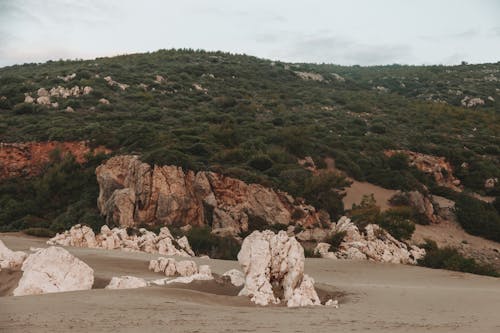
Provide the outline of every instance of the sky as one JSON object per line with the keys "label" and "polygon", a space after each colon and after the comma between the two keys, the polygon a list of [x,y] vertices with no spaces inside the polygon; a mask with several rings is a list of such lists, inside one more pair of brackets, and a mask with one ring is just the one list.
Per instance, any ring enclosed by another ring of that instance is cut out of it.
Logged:
{"label": "sky", "polygon": [[189,48],[243,53],[269,59],[293,62],[335,63],[343,65],[424,64],[457,64],[463,61],[479,63],[500,61],[500,0],[236,0],[77,0],[0,0],[0,67],[21,63],[63,59],[83,59],[173,48]]}

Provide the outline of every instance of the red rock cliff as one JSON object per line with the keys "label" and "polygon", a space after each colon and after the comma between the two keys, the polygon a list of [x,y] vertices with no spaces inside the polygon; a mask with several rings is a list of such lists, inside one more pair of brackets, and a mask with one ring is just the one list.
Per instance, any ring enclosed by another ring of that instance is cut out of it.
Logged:
{"label": "red rock cliff", "polygon": [[137,156],[126,155],[113,157],[96,169],[96,174],[100,189],[98,207],[107,220],[108,224],[116,224],[122,226],[138,226],[142,224],[152,225],[197,226],[209,225],[216,234],[236,235],[240,232],[248,230],[249,225],[274,224],[312,226],[320,223],[320,215],[313,207],[298,203],[288,194],[270,189],[257,184],[248,184],[242,181],[210,172],[201,172],[185,171],[175,166],[151,166],[140,161]]}
{"label": "red rock cliff", "polygon": [[72,142],[65,142],[50,141],[46,142],[7,143],[0,143],[0,179],[4,179],[12,177],[29,177],[37,175],[42,171],[43,167],[49,160],[51,151],[58,149],[63,155],[69,153],[75,156],[77,162],[82,164],[85,160],[85,155],[91,151],[107,153],[111,151],[103,147],[99,147],[92,150],[86,141]]}

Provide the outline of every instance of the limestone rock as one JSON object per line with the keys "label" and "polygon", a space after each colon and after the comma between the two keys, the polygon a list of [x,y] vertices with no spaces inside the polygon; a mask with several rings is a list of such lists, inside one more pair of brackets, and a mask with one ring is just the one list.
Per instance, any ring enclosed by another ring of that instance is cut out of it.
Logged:
{"label": "limestone rock", "polygon": [[367,225],[363,233],[346,217],[342,217],[337,224],[337,232],[347,232],[336,253],[328,252],[324,253],[328,246],[318,244],[316,248],[317,252],[323,257],[354,260],[370,260],[380,262],[384,262],[408,264],[416,264],[418,259],[425,257],[425,250],[414,246],[410,247],[404,243],[397,240],[379,226],[374,224]]}
{"label": "limestone rock", "polygon": [[24,103],[28,103],[30,104],[34,102],[34,98],[28,95],[26,95],[24,101]]}
{"label": "limestone rock", "polygon": [[109,100],[105,99],[106,98],[101,98],[100,100],[99,98],[99,103],[101,104],[108,105],[110,104]]}
{"label": "limestone rock", "polygon": [[48,96],[41,96],[36,99],[37,104],[45,105],[49,105],[51,104],[50,97]]}
{"label": "limestone rock", "polygon": [[334,252],[329,252],[331,245],[327,243],[325,243],[319,242],[314,249],[313,253],[322,257],[323,258],[335,259],[337,258]]}
{"label": "limestone rock", "polygon": [[[284,192],[276,191],[257,184],[247,184],[243,181],[209,172],[184,171],[177,166],[151,166],[140,161],[137,156],[126,155],[113,157],[96,169],[96,173],[99,189],[98,208],[109,224],[118,224],[122,226],[153,225],[165,226],[174,224],[181,227],[188,225],[197,226],[211,225],[214,234],[235,236],[249,229],[249,224],[258,223],[308,226],[320,223],[320,214],[312,207],[296,201]],[[317,230],[314,237],[324,237]],[[183,248],[184,252],[191,253],[188,248]]]}
{"label": "limestone rock", "polygon": [[[245,281],[244,288],[240,291],[240,295],[250,297],[253,302],[259,305],[277,304],[282,300],[286,302],[288,306],[311,305],[320,305],[314,286],[314,281],[304,274],[304,250],[294,237],[287,237],[286,231],[281,231],[277,234],[267,230],[262,232],[255,231],[244,240],[238,256],[238,260],[245,275]],[[282,295],[274,295],[273,285],[284,291]]]}
{"label": "limestone rock", "polygon": [[244,285],[245,281],[245,275],[240,271],[236,269],[231,269],[223,274],[222,276],[226,276],[230,278],[231,283],[235,286],[239,287]]}
{"label": "limestone rock", "polygon": [[20,269],[23,263],[27,256],[26,252],[18,251],[13,251],[6,247],[4,243],[0,239],[0,269],[11,269],[16,270]]}
{"label": "limestone rock", "polygon": [[148,285],[146,281],[144,279],[131,276],[122,276],[120,277],[113,277],[110,282],[105,288],[106,289],[130,289],[146,287]]}
{"label": "limestone rock", "polygon": [[195,262],[194,262],[190,260],[182,260],[184,261],[179,261],[176,263],[176,267],[177,273],[181,276],[188,276],[199,273],[198,272],[198,268]]}
{"label": "limestone rock", "polygon": [[326,302],[325,301],[325,306],[330,307],[338,308],[339,307],[338,305],[338,301],[336,300],[331,299]]}
{"label": "limestone rock", "polygon": [[184,257],[195,256],[186,237],[175,239],[166,227],[161,228],[158,235],[143,228],[129,234],[125,228],[115,228],[111,229],[106,225],[102,226],[100,234],[95,235],[91,228],[77,224],[68,231],[58,234],[46,242],[50,245],[56,245],[80,247],[112,249],[120,249],[126,251],[140,251],[150,253],[157,253],[165,255],[185,256]]}
{"label": "limestone rock", "polygon": [[461,101],[462,106],[469,108],[474,107],[480,105],[484,105],[485,103],[486,102],[482,99],[477,97],[473,98],[468,96],[465,96]]}
{"label": "limestone rock", "polygon": [[22,266],[23,275],[19,282],[18,286],[13,292],[13,296],[29,295],[68,291],[85,290],[91,289],[94,281],[93,269],[61,247],[53,247],[53,246],[29,255]]}

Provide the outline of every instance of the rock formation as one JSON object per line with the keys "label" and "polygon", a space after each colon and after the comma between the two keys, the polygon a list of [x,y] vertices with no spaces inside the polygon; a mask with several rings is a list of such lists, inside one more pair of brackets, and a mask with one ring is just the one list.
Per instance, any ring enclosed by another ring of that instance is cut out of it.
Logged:
{"label": "rock formation", "polygon": [[[167,277],[180,276],[188,276],[199,273],[199,269],[194,261],[188,260],[177,261],[173,258],[159,257],[159,258],[151,260],[149,264],[149,269],[156,273],[160,272],[164,273]],[[207,273],[205,265],[202,265],[204,270],[203,274]]]}
{"label": "rock formation", "polygon": [[185,236],[177,239],[173,237],[167,227],[161,228],[158,235],[143,228],[129,234],[126,229],[115,228],[111,229],[107,225],[102,226],[100,234],[95,235],[91,228],[78,224],[63,233],[59,233],[48,241],[47,244],[52,245],[56,245],[80,247],[112,249],[120,249],[126,251],[141,251],[149,253],[158,253],[163,255],[182,256],[186,257],[195,256],[186,237]]}
{"label": "rock formation", "polygon": [[302,247],[294,237],[288,237],[285,231],[281,231],[277,234],[267,230],[262,232],[255,231],[244,239],[241,250],[238,255],[238,260],[243,269],[245,276],[245,284],[239,295],[244,296],[249,296],[253,302],[259,305],[277,304],[283,301],[290,307],[297,306],[320,305],[320,301],[314,288],[314,280],[308,276],[304,274],[304,251]]}
{"label": "rock formation", "polygon": [[117,86],[123,91],[125,91],[129,86],[129,85],[117,82],[112,79],[111,76],[107,76],[103,78],[108,84],[110,86]]}
{"label": "rock formation", "polygon": [[148,286],[148,283],[144,279],[131,276],[122,276],[120,277],[113,277],[110,282],[105,288],[106,289],[132,289],[146,287]]}
{"label": "rock formation", "polygon": [[319,223],[320,217],[313,207],[299,203],[286,193],[274,190],[255,184],[247,184],[242,181],[210,172],[183,171],[179,166],[154,166],[141,162],[137,156],[126,155],[113,157],[95,170],[100,190],[97,207],[106,218],[108,224],[117,224],[123,227],[145,224],[149,225],[202,226],[207,225],[212,227],[214,233],[233,236],[248,229],[251,224],[299,224],[305,227]]}
{"label": "rock formation", "polygon": [[96,154],[101,153],[107,154],[112,151],[102,146],[91,148],[88,142],[84,141],[70,142],[65,142],[50,141],[46,142],[7,143],[0,143],[0,179],[4,179],[14,177],[29,177],[38,175],[43,169],[45,165],[49,162],[51,153],[56,149],[60,151],[63,156],[67,154],[72,154],[78,163],[84,163],[86,160],[86,155],[90,153]]}
{"label": "rock formation", "polygon": [[51,247],[37,251],[29,255],[22,265],[23,274],[16,289],[12,292],[14,296],[29,295],[68,291],[85,290],[91,289],[94,281],[93,269],[61,247]]}
{"label": "rock formation", "polygon": [[233,285],[239,287],[244,285],[245,283],[245,275],[240,271],[236,269],[231,269],[223,274],[222,276],[224,277],[228,277]]}
{"label": "rock formation", "polygon": [[337,251],[335,252],[329,252],[330,244],[320,243],[316,246],[314,252],[325,258],[337,259],[364,260],[370,260],[379,262],[383,262],[407,264],[416,264],[418,259],[425,257],[425,250],[414,246],[409,246],[404,243],[399,241],[377,225],[373,224],[366,225],[364,232],[360,232],[358,228],[346,217],[342,217],[336,225],[336,232],[345,232],[346,234]]}
{"label": "rock formation", "polygon": [[449,188],[455,191],[461,191],[460,180],[453,176],[453,168],[449,162],[443,157],[436,156],[419,153],[407,150],[386,150],[384,155],[390,157],[396,154],[403,154],[407,156],[411,166],[414,166],[422,172],[433,175],[435,180],[438,185]]}
{"label": "rock formation", "polygon": [[210,267],[207,265],[201,265],[198,267],[194,261],[189,260],[177,261],[172,258],[159,257],[159,258],[151,260],[149,264],[149,269],[154,271],[156,273],[164,273],[167,278],[155,280],[152,283],[156,285],[164,285],[174,283],[190,283],[195,280],[212,280],[213,276]]}
{"label": "rock formation", "polygon": [[308,72],[295,71],[294,73],[300,78],[307,81],[309,80],[322,82],[323,80],[324,82],[324,77],[320,74],[316,73]]}
{"label": "rock formation", "polygon": [[461,101],[462,106],[469,108],[485,104],[485,101],[482,99],[477,97],[473,98],[468,96],[465,96]]}
{"label": "rock formation", "polygon": [[6,247],[4,243],[0,239],[0,269],[9,269],[16,270],[20,269],[23,263],[27,256],[26,252],[18,251],[13,251]]}

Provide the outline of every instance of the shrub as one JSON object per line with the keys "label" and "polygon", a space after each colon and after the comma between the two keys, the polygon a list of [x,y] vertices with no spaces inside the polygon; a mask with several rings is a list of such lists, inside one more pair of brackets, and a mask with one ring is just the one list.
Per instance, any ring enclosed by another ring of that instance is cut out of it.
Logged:
{"label": "shrub", "polygon": [[380,215],[377,220],[377,224],[390,233],[392,236],[401,241],[410,239],[412,235],[415,230],[415,223],[409,219],[399,216],[401,215],[390,213],[392,212],[388,211],[381,214]]}
{"label": "shrub", "polygon": [[418,260],[418,264],[421,266],[438,269],[445,269],[475,274],[499,277],[500,275],[492,266],[477,263],[473,258],[466,258],[455,249],[450,247],[439,249],[436,243],[426,239],[426,244],[420,245],[426,250],[426,254],[423,259]]}
{"label": "shrub", "polygon": [[32,227],[34,228],[29,228],[22,230],[23,233],[29,235],[37,237],[41,237],[48,238],[54,237],[56,233],[54,231],[47,228],[40,228]]}
{"label": "shrub", "polygon": [[266,155],[259,155],[252,157],[252,159],[248,162],[249,166],[250,166],[255,169],[260,171],[264,171],[270,169],[273,165],[273,161]]}
{"label": "shrub", "polygon": [[364,230],[367,225],[376,223],[379,215],[380,215],[380,207],[376,206],[376,201],[372,193],[371,195],[363,195],[362,201],[359,205],[353,204],[353,207],[349,214],[353,223],[357,225],[360,230]]}
{"label": "shrub", "polygon": [[351,183],[343,176],[335,173],[325,172],[313,175],[307,179],[305,183],[303,196],[310,204],[319,209],[325,210],[332,218],[337,219],[343,214],[344,210],[342,199],[345,195],[340,191]]}
{"label": "shrub", "polygon": [[393,170],[401,170],[408,169],[408,158],[406,154],[401,153],[397,153],[388,158],[388,163],[389,167]]}
{"label": "shrub", "polygon": [[334,252],[338,250],[340,245],[345,237],[346,235],[346,231],[342,231],[336,233],[327,240],[326,242],[330,244],[331,246],[330,251],[332,251]]}
{"label": "shrub", "polygon": [[231,237],[223,237],[212,234],[210,227],[194,227],[186,233],[186,235],[192,248],[196,255],[206,254],[212,258],[231,260],[235,260],[241,247],[237,240]]}
{"label": "shrub", "polygon": [[455,212],[458,221],[465,230],[471,234],[481,236],[496,241],[500,241],[500,216],[499,214],[492,204],[485,203],[466,194],[461,194],[455,204]]}

